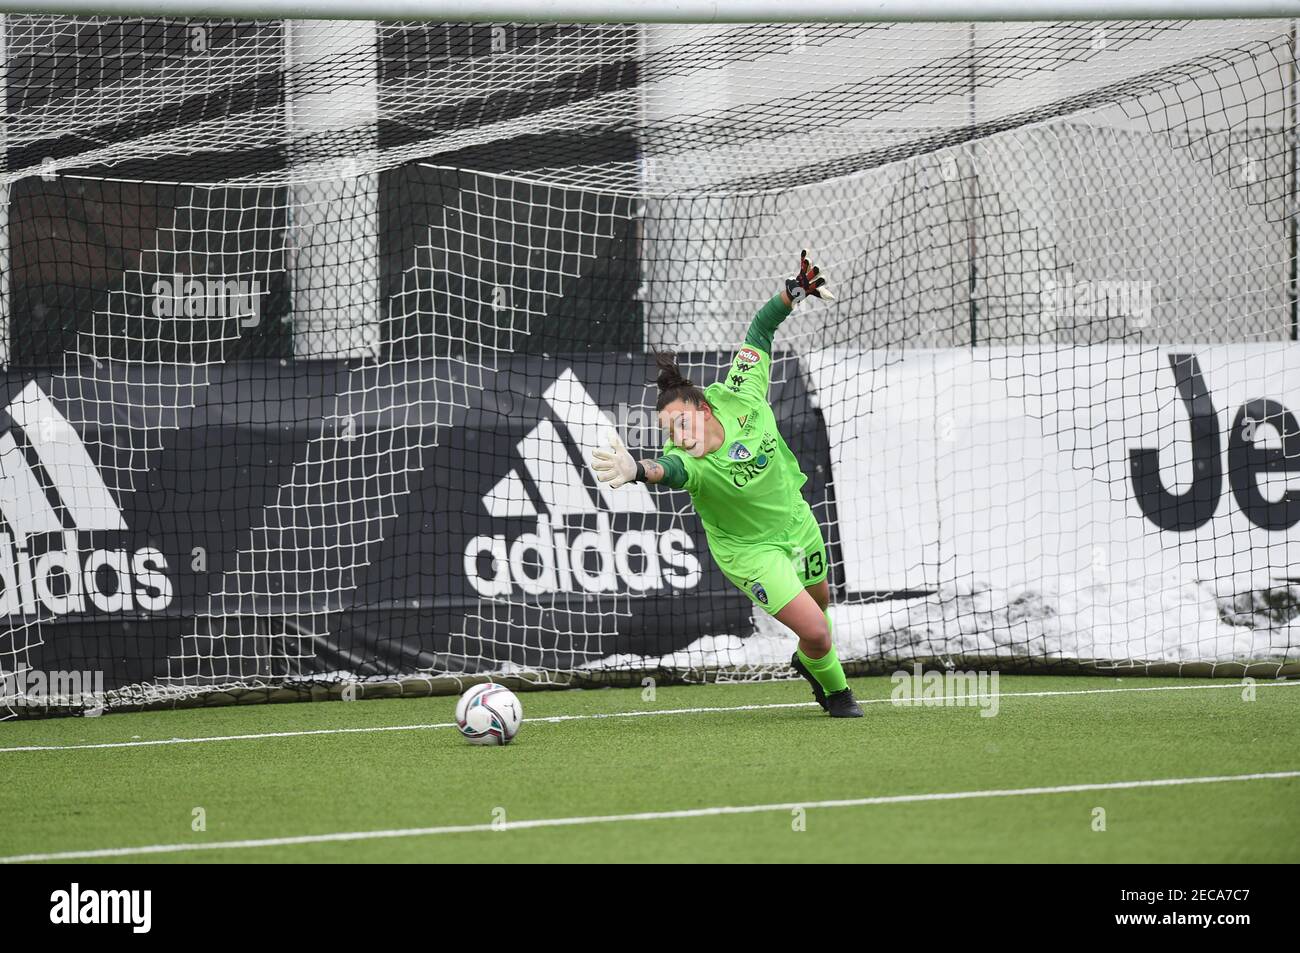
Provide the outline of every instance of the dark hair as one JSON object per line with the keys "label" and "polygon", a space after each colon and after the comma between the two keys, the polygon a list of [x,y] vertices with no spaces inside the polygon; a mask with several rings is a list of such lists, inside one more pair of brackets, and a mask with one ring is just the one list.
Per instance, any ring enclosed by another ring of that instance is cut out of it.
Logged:
{"label": "dark hair", "polygon": [[654,350],[655,363],[659,369],[657,384],[659,392],[656,404],[656,412],[661,411],[670,403],[679,399],[698,407],[708,403],[703,390],[684,377],[677,366],[675,353],[669,351]]}

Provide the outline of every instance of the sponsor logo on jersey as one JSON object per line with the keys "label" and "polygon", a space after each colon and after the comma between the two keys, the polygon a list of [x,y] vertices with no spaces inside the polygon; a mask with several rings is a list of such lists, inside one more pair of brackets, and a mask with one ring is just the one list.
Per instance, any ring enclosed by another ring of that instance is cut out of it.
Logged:
{"label": "sponsor logo on jersey", "polygon": [[464,550],[464,572],[473,589],[482,597],[497,598],[521,591],[526,594],[641,592],[695,588],[703,575],[692,537],[680,526],[661,531],[656,525],[659,512],[646,484],[630,483],[616,490],[588,479],[574,461],[583,459],[584,448],[597,446],[615,425],[568,368],[542,393],[543,401],[555,414],[543,416],[516,446],[522,464],[512,467],[481,500],[491,518],[535,521],[533,530],[474,536]]}
{"label": "sponsor logo on jersey", "polygon": [[[6,528],[0,531],[0,616],[17,616],[94,612],[162,611],[171,603],[174,592],[167,561],[162,552],[150,546],[132,550],[104,545],[103,534],[122,534],[128,531],[123,514],[77,432],[34,380],[5,408],[15,427],[0,435],[0,512]],[[99,537],[94,544],[84,545],[89,532]]]}
{"label": "sponsor logo on jersey", "polygon": [[757,364],[760,360],[760,356],[757,351],[749,347],[744,347],[739,352],[737,356],[737,360],[753,364]]}
{"label": "sponsor logo on jersey", "polygon": [[758,455],[752,459],[744,459],[732,458],[737,460],[737,466],[732,467],[732,480],[734,485],[739,488],[743,488],[766,469],[771,460],[776,448],[776,440],[772,433],[766,433],[763,438]]}
{"label": "sponsor logo on jersey", "polygon": [[756,581],[749,587],[754,596],[761,604],[766,605],[768,601],[768,597],[764,587],[761,583]]}
{"label": "sponsor logo on jersey", "polygon": [[752,456],[751,452],[740,442],[736,441],[731,446],[728,452],[729,459],[740,461],[750,459]]}

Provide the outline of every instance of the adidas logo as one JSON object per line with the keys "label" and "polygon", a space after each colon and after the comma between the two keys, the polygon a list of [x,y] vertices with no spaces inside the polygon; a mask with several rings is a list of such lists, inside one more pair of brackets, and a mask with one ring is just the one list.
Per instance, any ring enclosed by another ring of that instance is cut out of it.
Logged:
{"label": "adidas logo", "polygon": [[690,534],[678,527],[660,533],[655,529],[615,529],[622,514],[659,514],[650,492],[644,484],[628,484],[616,490],[597,483],[594,497],[579,465],[585,448],[595,446],[615,425],[590,396],[571,369],[567,369],[543,392],[543,399],[562,426],[545,417],[516,445],[524,467],[512,467],[481,500],[489,516],[501,519],[536,519],[536,529],[509,539],[505,534],[479,535],[470,540],[463,555],[466,577],[481,597],[498,598],[519,590],[529,595],[566,592],[607,593],[693,588],[701,579],[701,568]]}
{"label": "adidas logo", "polygon": [[152,546],[135,550],[80,547],[80,534],[96,532],[122,533],[128,530],[122,513],[76,431],[34,380],[5,409],[16,427],[0,435],[0,544],[0,616],[36,615],[43,611],[57,615],[94,611],[112,612],[164,610],[172,601],[173,589],[165,556]]}

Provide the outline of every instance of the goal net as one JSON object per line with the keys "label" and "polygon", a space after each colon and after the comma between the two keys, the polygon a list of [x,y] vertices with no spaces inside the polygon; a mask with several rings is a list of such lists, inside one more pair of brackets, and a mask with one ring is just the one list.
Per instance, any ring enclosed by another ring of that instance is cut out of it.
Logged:
{"label": "goal net", "polygon": [[966,24],[558,25],[116,19],[4,16],[5,108],[0,247],[0,706],[78,705],[72,675],[88,674],[99,706],[449,690],[477,678],[560,684],[785,676],[794,640],[721,576],[685,494],[637,485],[610,492],[591,477],[588,452],[613,428],[643,457],[658,452],[650,351],[671,346],[700,385],[722,376],[750,321],[808,248],[832,278],[836,301],[803,303],[776,334],[770,398],[827,541],[836,642],[851,671],[890,671],[916,663],[1017,670],[1286,675],[1300,662],[1300,346],[1296,342],[1296,40],[1291,20]]}

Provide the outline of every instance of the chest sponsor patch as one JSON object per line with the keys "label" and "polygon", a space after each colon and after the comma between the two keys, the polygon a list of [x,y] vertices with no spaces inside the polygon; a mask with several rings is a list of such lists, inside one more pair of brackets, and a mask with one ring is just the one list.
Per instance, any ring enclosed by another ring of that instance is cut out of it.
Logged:
{"label": "chest sponsor patch", "polygon": [[728,452],[728,457],[732,460],[747,460],[752,457],[752,453],[741,443],[738,441],[732,444]]}
{"label": "chest sponsor patch", "polygon": [[752,364],[757,364],[760,359],[760,355],[753,348],[747,347],[743,347],[739,352],[737,356],[737,360]]}

